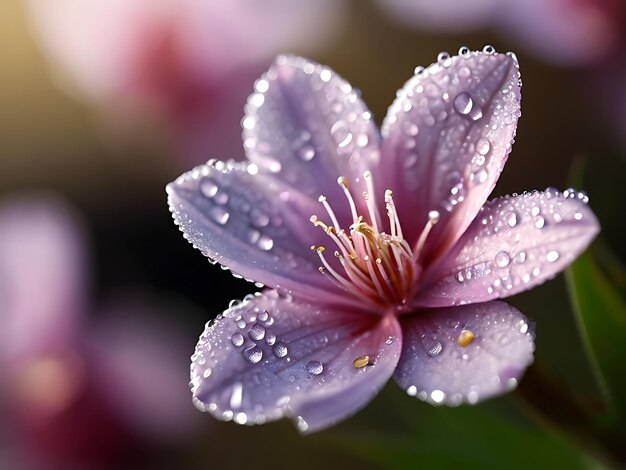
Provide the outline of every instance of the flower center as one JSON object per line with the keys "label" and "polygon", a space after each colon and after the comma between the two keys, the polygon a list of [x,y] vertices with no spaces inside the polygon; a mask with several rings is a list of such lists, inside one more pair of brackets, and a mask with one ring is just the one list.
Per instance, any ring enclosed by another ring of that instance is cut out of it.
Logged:
{"label": "flower center", "polygon": [[381,306],[393,306],[400,309],[413,297],[422,270],[419,264],[419,258],[428,235],[433,226],[439,219],[438,211],[429,211],[429,219],[414,246],[410,246],[404,237],[391,190],[385,190],[385,205],[389,223],[389,233],[381,231],[382,223],[378,209],[373,199],[374,191],[371,171],[366,171],[363,176],[368,190],[362,193],[368,211],[367,218],[357,212],[356,204],[345,177],[340,176],[337,181],[342,188],[350,206],[352,218],[352,223],[347,231],[341,227],[326,197],[322,195],[319,199],[330,217],[331,225],[320,221],[316,215],[311,216],[310,220],[314,225],[323,229],[335,246],[334,255],[340,262],[341,269],[334,269],[326,258],[324,246],[312,247],[318,254],[323,265],[318,269],[332,281],[348,293],[360,299],[365,298]]}

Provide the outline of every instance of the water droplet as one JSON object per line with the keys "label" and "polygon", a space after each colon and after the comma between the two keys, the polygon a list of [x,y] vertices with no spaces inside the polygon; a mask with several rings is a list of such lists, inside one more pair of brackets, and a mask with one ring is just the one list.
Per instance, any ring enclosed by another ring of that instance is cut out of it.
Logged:
{"label": "water droplet", "polygon": [[320,72],[320,79],[324,82],[329,82],[332,76],[332,74],[331,70],[327,69],[325,69]]}
{"label": "water droplet", "polygon": [[250,212],[250,218],[253,224],[258,227],[264,227],[268,225],[270,220],[269,216],[260,210],[256,208]]}
{"label": "water droplet", "polygon": [[525,262],[526,258],[526,253],[525,251],[521,251],[515,256],[514,261],[514,262],[518,264],[522,264]]}
{"label": "water droplet", "polygon": [[437,389],[432,391],[430,395],[433,402],[438,403],[442,403],[445,398],[445,393],[442,391]]}
{"label": "water droplet", "polygon": [[453,104],[454,108],[459,114],[466,115],[470,113],[473,107],[473,101],[470,95],[465,92],[460,92],[456,97]]}
{"label": "water droplet", "polygon": [[276,340],[276,336],[273,332],[269,331],[267,331],[265,337],[265,341],[267,345],[274,345],[274,344]]}
{"label": "water droplet", "polygon": [[531,214],[532,216],[536,216],[540,214],[540,208],[538,206],[534,206],[531,210]]}
{"label": "water droplet", "polygon": [[212,198],[217,193],[218,189],[218,185],[210,178],[203,178],[200,184],[200,190],[203,195],[208,198]]}
{"label": "water droplet", "polygon": [[244,338],[242,334],[240,333],[234,333],[231,337],[232,344],[237,347],[239,347],[243,345],[244,343]]}
{"label": "water droplet", "polygon": [[286,344],[284,342],[280,341],[274,345],[272,349],[273,353],[276,357],[281,358],[285,357],[288,353],[288,349]]}
{"label": "water droplet", "polygon": [[257,246],[263,250],[268,251],[272,249],[274,244],[273,240],[269,237],[265,235],[262,235],[259,239],[257,243]]}
{"label": "water droplet", "polygon": [[418,75],[424,72],[424,67],[422,66],[416,66],[414,70],[414,74],[417,75]]}
{"label": "water droplet", "polygon": [[226,192],[222,191],[218,191],[218,193],[213,198],[215,202],[223,206],[224,205],[228,202],[229,198],[228,194]]}
{"label": "water droplet", "polygon": [[432,357],[436,356],[442,352],[443,348],[442,343],[436,340],[430,340],[425,338],[422,343],[428,355]]}
{"label": "water droplet", "polygon": [[262,340],[265,336],[265,328],[256,322],[251,328],[248,334],[251,339],[256,340]]}
{"label": "water droplet", "polygon": [[476,148],[479,154],[482,155],[487,155],[491,147],[491,146],[490,142],[486,139],[485,138],[481,138],[477,141],[476,146]]}
{"label": "water droplet", "polygon": [[354,359],[353,363],[353,367],[357,369],[359,369],[369,365],[370,358],[366,355],[362,356],[360,356]]}
{"label": "water droplet", "polygon": [[506,217],[506,222],[508,226],[512,228],[516,226],[518,221],[518,218],[516,213],[514,212],[510,212]]}
{"label": "water droplet", "polygon": [[223,207],[217,206],[213,206],[209,211],[209,215],[213,221],[220,225],[225,225],[231,215]]}
{"label": "water droplet", "polygon": [[415,385],[412,385],[407,388],[406,393],[410,396],[416,396],[417,394],[417,389]]}
{"label": "water droplet", "polygon": [[457,339],[457,344],[462,347],[466,347],[467,346],[474,340],[475,336],[473,332],[471,330],[463,329],[460,333]]}
{"label": "water droplet", "polygon": [[545,224],[545,219],[542,217],[540,216],[535,219],[535,221],[534,226],[539,229],[543,228]]}
{"label": "water droplet", "polygon": [[235,322],[238,328],[243,329],[247,326],[246,322],[242,318],[238,318],[240,319],[235,320]]}
{"label": "water droplet", "polygon": [[437,58],[437,62],[442,66],[447,68],[448,67],[452,64],[452,59],[449,54],[448,52],[440,52]]}
{"label": "water droplet", "polygon": [[467,58],[468,57],[471,55],[471,52],[469,48],[465,46],[463,46],[459,48],[458,54],[462,56]]}
{"label": "water droplet", "polygon": [[315,150],[312,145],[304,145],[298,150],[298,154],[301,159],[305,161],[311,161],[315,156]]}
{"label": "water droplet", "polygon": [[251,363],[257,363],[262,360],[263,355],[263,351],[257,346],[255,345],[250,347],[243,350],[242,353],[245,359],[246,359]]}
{"label": "water droplet", "polygon": [[418,134],[419,130],[418,126],[414,123],[410,121],[405,121],[402,126],[403,132],[410,136],[414,136]]}
{"label": "water droplet", "polygon": [[483,114],[481,109],[479,105],[475,103],[471,96],[466,92],[461,92],[454,98],[453,106],[456,111],[463,116],[475,121],[481,118]]}
{"label": "water droplet", "polygon": [[345,122],[340,120],[333,125],[331,129],[331,134],[340,148],[344,148],[348,146],[352,140],[352,134],[350,130]]}
{"label": "water droplet", "polygon": [[249,243],[254,244],[258,241],[261,235],[261,234],[258,230],[254,229],[249,229],[246,233],[246,237]]}
{"label": "water droplet", "polygon": [[320,375],[323,371],[323,365],[320,361],[312,360],[307,363],[305,367],[308,373],[309,373],[313,375]]}
{"label": "water droplet", "polygon": [[498,267],[503,268],[507,266],[510,262],[510,258],[507,252],[503,251],[501,251],[496,254],[494,258],[494,262]]}
{"label": "water droplet", "polygon": [[559,258],[559,254],[558,252],[553,250],[553,251],[548,252],[546,256],[546,260],[549,262],[554,262]]}
{"label": "water droplet", "polygon": [[305,421],[303,417],[299,416],[298,415],[297,422],[297,427],[300,432],[305,432],[307,431],[309,426],[307,422]]}
{"label": "water droplet", "polygon": [[581,212],[576,212],[574,215],[575,220],[582,220],[582,216],[583,217]]}
{"label": "water droplet", "polygon": [[494,54],[496,51],[495,47],[491,45],[485,45],[483,49],[483,52],[487,54]]}
{"label": "water droplet", "polygon": [[488,178],[488,172],[483,168],[474,173],[472,173],[471,178],[472,182],[476,184],[481,184],[485,182]]}

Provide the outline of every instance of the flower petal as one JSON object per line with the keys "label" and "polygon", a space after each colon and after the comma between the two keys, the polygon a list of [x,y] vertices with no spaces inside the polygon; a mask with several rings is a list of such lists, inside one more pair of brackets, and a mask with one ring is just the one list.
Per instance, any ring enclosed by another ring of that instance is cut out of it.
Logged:
{"label": "flower petal", "polygon": [[0,335],[0,356],[13,357],[25,354],[35,354],[46,348],[63,347],[75,334],[84,305],[85,282],[84,263],[84,245],[81,231],[69,209],[65,205],[53,198],[33,198],[5,203],[0,212],[0,316],[3,326]]}
{"label": "flower petal", "polygon": [[402,323],[404,337],[402,355],[394,376],[397,383],[410,394],[434,404],[458,405],[464,402],[474,403],[514,388],[526,368],[533,361],[534,333],[527,320],[519,311],[504,302],[495,301],[487,303],[431,310],[423,314],[408,316]]}
{"label": "flower petal", "polygon": [[[398,360],[402,341],[398,322],[392,318],[387,319],[363,314],[350,314],[324,309],[278,296],[277,291],[267,291],[230,308],[213,323],[208,325],[197,346],[191,365],[191,386],[196,406],[211,413],[218,418],[248,424],[261,423],[280,418],[285,414],[297,418],[301,431],[313,431],[329,425],[354,413],[372,398],[391,376]],[[369,360],[361,359],[364,363],[357,367],[352,363],[363,356],[368,356]]]}
{"label": "flower petal", "polygon": [[584,250],[599,231],[599,225],[593,213],[587,205],[584,193],[568,190],[562,193],[550,189],[545,192],[535,192],[512,197],[507,196],[493,200],[485,205],[473,223],[451,251],[426,276],[434,285],[425,289],[417,300],[418,305],[439,306],[479,302],[509,296],[528,289],[553,277],[568,265]]}
{"label": "flower petal", "polygon": [[319,210],[319,204],[263,174],[256,174],[258,170],[255,164],[250,165],[219,162],[210,162],[181,176],[167,187],[169,205],[176,223],[189,241],[206,256],[229,268],[236,274],[275,288],[292,291],[308,298],[324,298],[346,302],[344,292],[319,272],[318,268],[321,263],[316,253],[310,249],[311,245],[317,245],[328,238],[322,229],[314,227],[309,220],[310,216]]}
{"label": "flower petal", "polygon": [[431,231],[425,249],[425,259],[436,257],[457,240],[470,223],[493,189],[509,153],[520,111],[520,87],[518,65],[514,55],[483,52],[464,52],[458,56],[440,55],[438,62],[417,74],[404,85],[390,109],[382,127],[383,143],[381,160],[385,184],[393,190],[400,221],[412,219],[415,223],[403,230],[408,241],[415,241],[428,221],[428,212],[434,210],[440,213],[439,223]]}
{"label": "flower petal", "polygon": [[261,172],[270,174],[290,187],[316,200],[322,194],[332,201],[343,202],[335,208],[340,221],[347,220],[346,227],[352,222],[344,193],[337,183],[337,178],[344,175],[359,195],[365,188],[361,177],[364,171],[375,166],[379,158],[379,133],[368,110],[355,89],[331,69],[299,57],[280,55],[267,73],[256,82],[254,94],[250,96],[246,109],[246,115],[242,123],[245,150],[251,162],[257,164]]}

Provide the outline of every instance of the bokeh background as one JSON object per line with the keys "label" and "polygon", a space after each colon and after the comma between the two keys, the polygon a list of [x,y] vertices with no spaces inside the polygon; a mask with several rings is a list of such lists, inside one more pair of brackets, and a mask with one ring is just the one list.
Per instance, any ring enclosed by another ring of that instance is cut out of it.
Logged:
{"label": "bokeh background", "polygon": [[[139,0],[2,0],[0,10],[0,468],[321,468],[416,468],[420,466],[582,468],[625,465],[623,415],[609,413],[613,405],[597,370],[603,356],[592,356],[594,334],[580,330],[580,313],[572,305],[563,276],[509,301],[537,323],[536,360],[517,391],[474,408],[438,409],[407,396],[391,382],[362,413],[326,431],[302,438],[287,420],[252,428],[217,421],[194,410],[187,387],[189,359],[204,323],[256,288],[211,265],[182,238],[167,210],[164,186],[182,172],[211,158],[244,159],[240,124],[244,104],[255,80],[281,51],[302,54],[333,68],[359,89],[379,124],[398,90],[418,65],[429,66],[441,50],[455,53],[462,44],[478,50],[486,44],[517,53],[523,80],[522,114],[513,151],[494,195],[575,184],[586,191],[603,229],[589,256],[610,267],[607,285],[618,333],[626,328],[623,298],[626,227],[623,217],[626,176],[626,10],[622,0],[441,0],[207,1]],[[608,368],[618,369],[626,355],[626,336],[609,339]],[[601,300],[596,304],[598,319],[605,314]]]}

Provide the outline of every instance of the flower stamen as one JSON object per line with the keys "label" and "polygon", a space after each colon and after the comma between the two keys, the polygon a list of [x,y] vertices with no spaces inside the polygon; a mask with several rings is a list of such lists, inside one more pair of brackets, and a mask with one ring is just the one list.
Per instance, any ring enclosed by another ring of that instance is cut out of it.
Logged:
{"label": "flower stamen", "polygon": [[421,271],[417,263],[421,251],[432,227],[438,221],[438,213],[431,211],[428,221],[413,250],[405,239],[391,190],[386,190],[384,194],[390,234],[380,231],[381,223],[380,214],[372,197],[374,190],[372,172],[366,171],[363,176],[368,191],[362,193],[367,210],[368,220],[358,213],[357,205],[347,179],[341,175],[337,180],[337,184],[342,188],[349,205],[352,222],[348,230],[342,229],[337,217],[326,197],[322,195],[318,199],[330,217],[333,225],[328,225],[313,215],[309,220],[316,226],[321,227],[335,244],[337,248],[334,252],[343,273],[325,257],[323,247],[311,248],[316,250],[322,263],[321,272],[334,281],[336,285],[357,297],[367,299],[381,305],[392,305],[401,306],[407,303],[415,288],[417,279]]}

